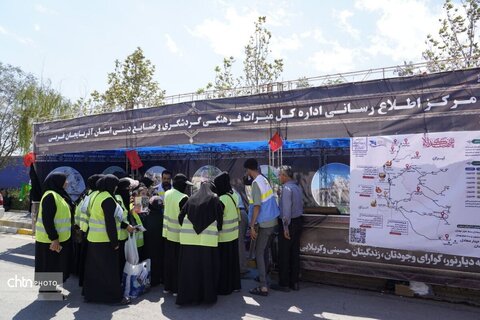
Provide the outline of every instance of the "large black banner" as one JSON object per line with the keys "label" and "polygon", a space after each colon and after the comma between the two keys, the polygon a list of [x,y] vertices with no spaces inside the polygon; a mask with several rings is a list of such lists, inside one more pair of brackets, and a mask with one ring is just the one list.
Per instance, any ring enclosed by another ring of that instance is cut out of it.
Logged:
{"label": "large black banner", "polygon": [[310,139],[445,131],[478,130],[480,111],[477,100],[480,96],[480,68],[449,72],[342,84],[244,97],[199,101],[90,116],[67,120],[35,124],[35,152],[39,155],[138,147],[196,143],[267,140],[270,136],[269,128],[279,126],[285,129],[289,139]]}

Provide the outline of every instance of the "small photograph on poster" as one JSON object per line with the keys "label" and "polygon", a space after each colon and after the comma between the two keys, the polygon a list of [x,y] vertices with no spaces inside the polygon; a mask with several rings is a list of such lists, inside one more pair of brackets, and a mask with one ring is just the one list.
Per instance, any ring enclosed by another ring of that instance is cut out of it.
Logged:
{"label": "small photograph on poster", "polygon": [[147,212],[148,210],[149,202],[149,198],[146,196],[136,196],[134,199],[134,208],[137,213]]}

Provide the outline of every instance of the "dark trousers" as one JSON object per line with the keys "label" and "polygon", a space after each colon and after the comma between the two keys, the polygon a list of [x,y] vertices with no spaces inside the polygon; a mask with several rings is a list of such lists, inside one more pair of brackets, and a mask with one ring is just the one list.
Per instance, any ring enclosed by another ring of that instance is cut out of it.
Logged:
{"label": "dark trousers", "polygon": [[289,227],[290,241],[284,237],[284,229],[281,219],[279,222],[278,248],[279,270],[279,285],[281,286],[290,287],[295,285],[299,280],[300,263],[299,259],[300,249],[300,238],[302,230],[302,217],[291,219]]}

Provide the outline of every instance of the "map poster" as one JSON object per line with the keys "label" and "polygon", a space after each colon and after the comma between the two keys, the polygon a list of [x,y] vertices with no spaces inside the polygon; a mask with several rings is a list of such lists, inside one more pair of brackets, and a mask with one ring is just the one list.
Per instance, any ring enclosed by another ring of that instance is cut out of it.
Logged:
{"label": "map poster", "polygon": [[350,243],[379,247],[441,253],[480,258],[480,132],[469,131],[370,137],[354,137],[351,142],[350,185]]}

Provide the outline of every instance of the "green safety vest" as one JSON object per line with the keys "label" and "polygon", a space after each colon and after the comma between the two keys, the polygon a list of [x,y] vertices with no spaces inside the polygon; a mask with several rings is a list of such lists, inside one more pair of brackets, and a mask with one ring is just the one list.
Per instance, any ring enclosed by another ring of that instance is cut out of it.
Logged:
{"label": "green safety vest", "polygon": [[[128,211],[125,206],[122,198],[120,195],[116,195],[115,198],[120,202],[121,208],[122,206],[123,212],[122,221],[128,224]],[[118,233],[118,239],[121,241],[128,239],[128,232],[126,228],[124,229],[120,228],[119,232]]]}
{"label": "green safety vest", "polygon": [[[105,222],[105,217],[103,209],[101,205],[105,200],[112,197],[107,191],[103,191],[96,195],[91,207],[91,213],[88,224],[89,232],[88,230],[87,241],[92,242],[99,243],[110,242],[107,232]],[[118,233],[120,226],[120,222],[115,219],[117,232]]]}
{"label": "green safety vest", "polygon": [[193,227],[193,225],[190,221],[186,215],[183,222],[181,227],[179,237],[181,245],[191,245],[211,247],[218,247],[218,239],[219,239],[217,226],[217,222],[215,221],[211,224],[199,234],[196,233]]}
{"label": "green safety vest", "polygon": [[163,229],[162,233],[163,237],[170,241],[176,242],[180,242],[179,234],[180,232],[180,226],[178,220],[178,218],[180,211],[179,205],[183,198],[187,197],[187,195],[173,188],[165,192],[164,205],[164,212]]}
{"label": "green safety vest", "polygon": [[[137,247],[139,248],[143,246],[144,244],[144,238],[143,231],[135,231],[135,235]],[[143,227],[143,224],[140,217],[136,212],[132,212],[132,214],[135,220],[137,225],[142,225]]]}
{"label": "green safety vest", "polygon": [[218,242],[229,242],[239,238],[239,213],[238,204],[239,202],[238,197],[235,193],[229,195],[225,194],[220,197],[220,201],[224,204],[223,224],[222,229],[219,233],[219,237]]}
{"label": "green safety vest", "polygon": [[80,208],[82,204],[85,199],[84,197],[78,204],[75,208],[74,220],[74,224],[78,226],[80,226],[80,218],[81,212]]}
{"label": "green safety vest", "polygon": [[[97,190],[90,193],[88,206],[87,207],[87,211],[84,213],[80,211],[79,222],[79,226],[82,231],[86,233],[88,231],[89,225],[89,218],[90,218],[93,201],[99,193],[99,191]],[[87,200],[85,198],[82,202]],[[77,208],[81,206],[80,204]]]}
{"label": "green safety vest", "polygon": [[67,202],[57,193],[51,190],[45,192],[41,200],[40,205],[39,211],[35,227],[36,229],[35,235],[36,241],[43,243],[50,243],[52,242],[49,238],[44,227],[42,216],[42,204],[43,200],[47,195],[52,194],[54,198],[56,207],[56,212],[54,218],[54,225],[56,230],[58,234],[58,238],[59,242],[63,242],[67,240],[71,237],[71,217],[70,208]]}

